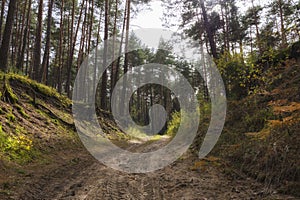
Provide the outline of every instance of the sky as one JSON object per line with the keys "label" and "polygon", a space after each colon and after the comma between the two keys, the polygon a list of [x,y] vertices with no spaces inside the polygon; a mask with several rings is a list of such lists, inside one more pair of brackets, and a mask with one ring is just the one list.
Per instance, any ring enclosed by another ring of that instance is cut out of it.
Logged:
{"label": "sky", "polygon": [[[132,24],[132,29],[147,28],[163,28],[163,22],[160,20],[163,16],[164,9],[161,4],[161,0],[154,0],[149,3],[149,8],[151,9],[146,9],[137,14],[137,15],[132,21],[131,26]],[[252,4],[246,1],[242,1],[244,2],[238,2],[237,5],[240,9],[244,13],[251,5]],[[265,5],[271,1],[269,0],[254,0],[254,4]],[[176,27],[172,28],[174,32]]]}
{"label": "sky", "polygon": [[156,0],[158,1],[153,1],[150,3],[149,4],[150,9],[143,10],[142,12],[138,13],[138,14],[132,21],[131,25],[133,29],[144,28],[163,28],[162,23],[163,23],[160,18],[163,16],[163,9],[161,5],[161,1],[160,1]]}
{"label": "sky", "polygon": [[[138,13],[137,14],[132,20],[131,23],[131,29],[136,31],[142,28],[147,28],[166,29],[164,28],[162,18],[164,13],[164,9],[161,4],[162,4],[161,0],[152,0],[148,5],[148,9],[144,9]],[[159,42],[159,39],[162,37],[167,40],[171,38],[170,37],[169,34],[163,34],[165,33],[160,34],[159,35],[157,31],[148,31],[143,30],[141,31],[136,32],[136,35],[141,39],[142,43],[146,43],[151,41],[151,44],[157,46]],[[238,1],[237,5],[239,8],[241,12],[245,12],[250,6],[251,8],[251,3],[248,2],[250,1]],[[263,0],[265,1],[258,0],[254,0],[254,5],[261,5],[263,6],[267,4],[271,0]],[[178,27],[171,27],[169,30],[173,32],[178,32]],[[178,16],[178,22],[182,19]],[[152,34],[155,32],[157,34]],[[175,20],[177,19],[172,19]]]}

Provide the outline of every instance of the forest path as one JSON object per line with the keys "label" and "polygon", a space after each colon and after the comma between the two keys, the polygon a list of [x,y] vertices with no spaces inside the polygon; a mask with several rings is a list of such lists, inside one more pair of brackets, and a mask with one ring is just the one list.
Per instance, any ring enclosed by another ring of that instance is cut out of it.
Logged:
{"label": "forest path", "polygon": [[[126,200],[133,199],[142,200],[153,199],[157,200],[162,199],[169,199],[173,200],[182,199],[201,200],[218,199],[296,199],[294,198],[280,195],[270,190],[266,191],[262,185],[251,179],[238,176],[235,177],[224,174],[224,168],[211,160],[206,162],[202,161],[192,156],[187,156],[160,170],[151,173],[141,174],[130,174],[114,170],[104,165],[97,161],[89,155],[82,155],[86,157],[86,161],[80,162],[76,165],[70,166],[66,165],[62,168],[49,172],[48,176],[43,177],[35,183],[24,193],[17,199],[41,199],[98,200],[117,200],[122,199]],[[146,152],[157,148],[167,143],[168,139],[163,137],[163,139],[151,142],[135,143],[127,149],[133,151]]]}

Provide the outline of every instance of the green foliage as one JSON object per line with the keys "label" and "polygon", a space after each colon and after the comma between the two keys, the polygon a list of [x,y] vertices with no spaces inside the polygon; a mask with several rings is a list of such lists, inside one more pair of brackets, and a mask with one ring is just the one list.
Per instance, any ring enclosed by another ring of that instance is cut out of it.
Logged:
{"label": "green foliage", "polygon": [[254,84],[254,79],[256,79],[256,74],[258,73],[255,68],[253,64],[247,65],[244,63],[239,54],[232,55],[228,53],[224,53],[217,61],[217,65],[224,80],[227,93],[228,96],[233,99],[240,99],[246,96],[249,92],[252,84]]}
{"label": "green foliage", "polygon": [[180,129],[186,131],[186,133],[188,133],[191,127],[195,125],[199,125],[197,123],[195,124],[191,119],[195,120],[195,112],[188,113],[187,111],[182,110],[179,112],[175,112],[171,115],[171,119],[168,123],[166,134],[167,135],[173,137],[176,135],[180,126]]}
{"label": "green foliage", "polygon": [[32,140],[26,136],[21,132],[25,131],[21,129],[16,129],[16,131],[14,135],[5,133],[2,129],[2,125],[0,125],[0,153],[4,155],[4,157],[8,159],[9,160],[13,160],[19,163],[22,163],[27,162],[31,160],[33,155],[34,155]]}
{"label": "green foliage", "polygon": [[180,112],[174,112],[172,115],[172,119],[169,121],[167,130],[166,134],[170,136],[175,136],[175,135],[178,131],[179,126],[181,122],[181,116]]}

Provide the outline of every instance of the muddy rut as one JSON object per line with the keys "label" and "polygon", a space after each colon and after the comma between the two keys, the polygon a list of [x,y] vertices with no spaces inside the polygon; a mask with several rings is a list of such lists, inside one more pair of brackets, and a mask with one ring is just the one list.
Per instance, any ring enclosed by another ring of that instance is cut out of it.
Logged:
{"label": "muddy rut", "polygon": [[[199,200],[222,199],[295,199],[295,198],[278,194],[275,190],[265,188],[254,180],[240,176],[234,176],[224,175],[223,166],[209,165],[204,168],[194,169],[192,167],[194,162],[198,161],[197,157],[191,156],[187,156],[164,168],[155,172],[143,174],[128,174],[123,172],[117,171],[103,165],[91,157],[90,155],[86,154],[84,159],[77,164],[70,166],[66,165],[58,169],[52,170],[33,183],[28,184],[16,199],[38,199],[95,200],[133,200],[168,199],[172,200],[183,199]],[[161,140],[148,145],[142,144],[136,144],[130,147],[130,150],[144,152],[155,149],[162,145],[167,141]]]}

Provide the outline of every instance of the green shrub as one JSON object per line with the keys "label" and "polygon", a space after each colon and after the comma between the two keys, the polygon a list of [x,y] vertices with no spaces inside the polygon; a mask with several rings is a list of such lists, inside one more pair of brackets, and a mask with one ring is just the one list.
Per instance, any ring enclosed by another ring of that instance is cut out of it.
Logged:
{"label": "green shrub", "polygon": [[176,112],[174,113],[173,113],[171,117],[172,117],[168,124],[168,126],[166,134],[173,137],[178,131],[179,126],[181,122],[181,116],[180,112]]}
{"label": "green shrub", "polygon": [[172,137],[174,137],[177,133],[179,129],[179,127],[183,130],[185,130],[185,133],[188,134],[192,127],[196,125],[198,126],[199,125],[199,121],[198,123],[194,121],[196,112],[191,112],[189,113],[185,111],[180,111],[182,112],[175,112],[171,115],[171,119],[168,123],[166,134]]}

